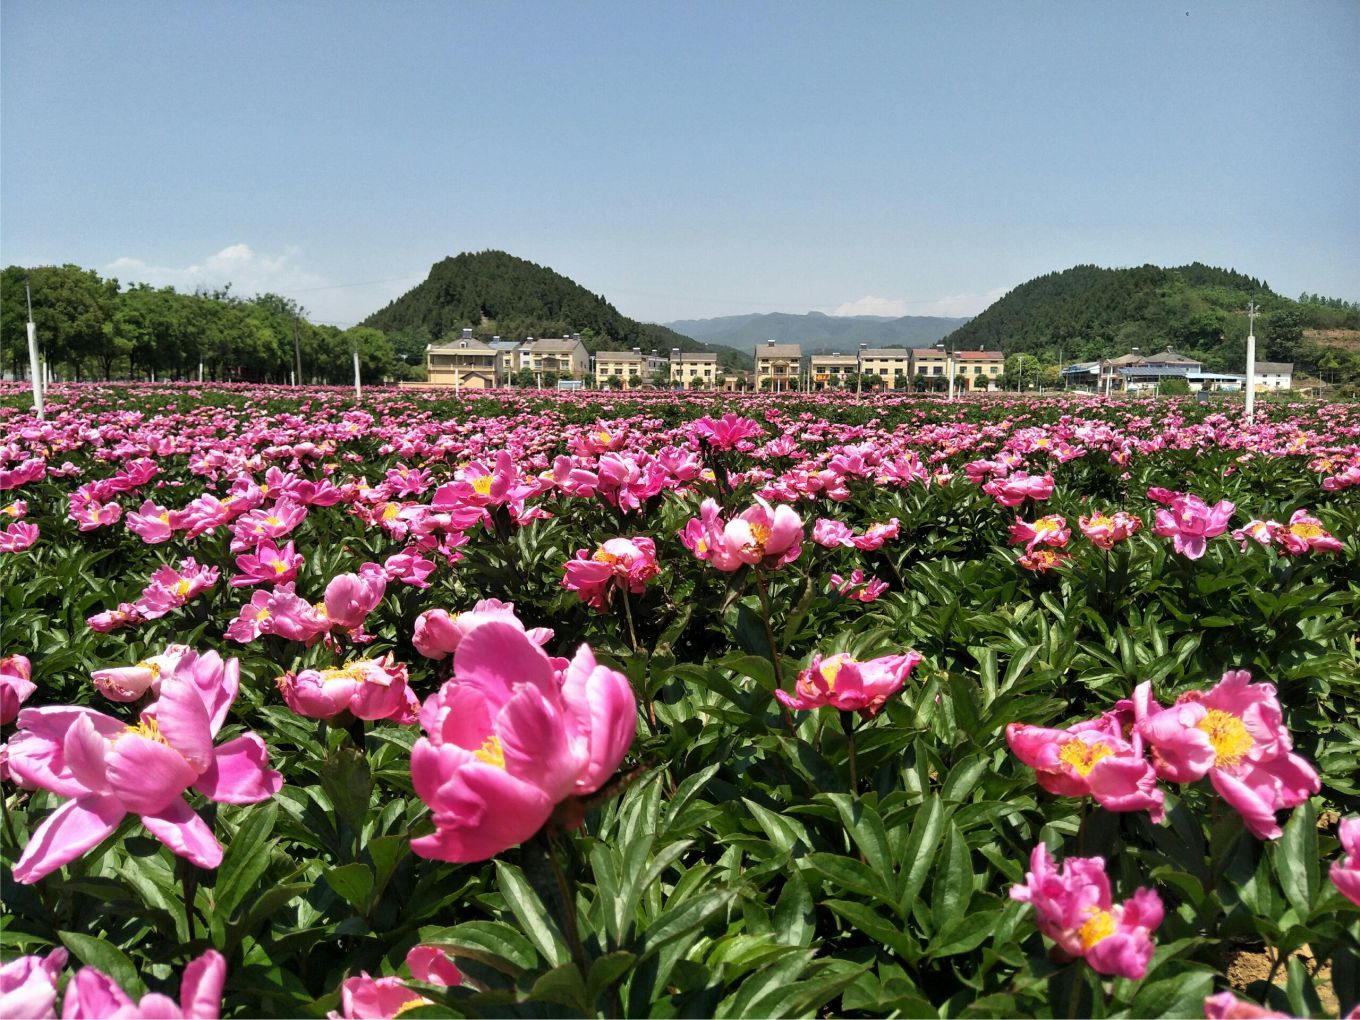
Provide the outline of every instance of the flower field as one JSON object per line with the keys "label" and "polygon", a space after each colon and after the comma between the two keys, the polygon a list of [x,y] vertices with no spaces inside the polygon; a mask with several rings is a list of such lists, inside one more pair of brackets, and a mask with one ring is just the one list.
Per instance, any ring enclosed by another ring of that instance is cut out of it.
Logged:
{"label": "flower field", "polygon": [[1245,426],[1237,408],[1176,401],[958,400],[919,397],[503,394],[459,401],[428,394],[246,387],[58,386],[40,423],[16,387],[0,390],[0,723],[4,724],[0,1016],[1334,1016],[1360,1001],[1360,405],[1268,404]]}

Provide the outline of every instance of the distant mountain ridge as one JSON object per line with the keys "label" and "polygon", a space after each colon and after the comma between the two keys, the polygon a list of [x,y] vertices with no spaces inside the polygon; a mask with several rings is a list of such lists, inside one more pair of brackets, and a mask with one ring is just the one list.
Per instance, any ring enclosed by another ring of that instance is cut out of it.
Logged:
{"label": "distant mountain ridge", "polygon": [[921,347],[931,345],[967,322],[967,318],[923,316],[886,317],[882,316],[834,316],[815,311],[803,314],[781,313],[760,313],[666,322],[667,327],[710,344],[727,346],[746,352],[769,340],[801,344],[806,352],[854,353],[862,342],[874,347]]}
{"label": "distant mountain ridge", "polygon": [[[490,250],[447,257],[432,265],[428,278],[364,320],[363,324],[389,333],[418,331],[435,342],[468,327],[479,340],[490,340],[494,334],[509,339],[555,337],[579,332],[588,351],[641,349],[668,353],[673,347],[685,351],[708,351],[708,345],[668,328],[637,321],[622,315],[603,295],[596,294],[556,271],[501,251]],[[735,365],[751,362],[720,348],[720,363]]]}

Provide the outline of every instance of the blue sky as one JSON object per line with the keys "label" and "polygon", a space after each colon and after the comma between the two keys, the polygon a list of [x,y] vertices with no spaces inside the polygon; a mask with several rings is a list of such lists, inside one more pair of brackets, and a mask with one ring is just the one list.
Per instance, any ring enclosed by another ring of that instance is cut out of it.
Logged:
{"label": "blue sky", "polygon": [[1252,3],[534,3],[99,3],[5,0],[0,12],[0,249],[5,264],[74,263],[120,278],[191,288],[233,280],[237,293],[269,289],[295,297],[319,320],[352,323],[412,286],[444,255],[495,247],[552,267],[649,322],[760,311],[972,314],[1029,277],[1081,263],[1171,265],[1197,260],[1258,275],[1289,297],[1306,290],[1360,300],[1360,3]]}

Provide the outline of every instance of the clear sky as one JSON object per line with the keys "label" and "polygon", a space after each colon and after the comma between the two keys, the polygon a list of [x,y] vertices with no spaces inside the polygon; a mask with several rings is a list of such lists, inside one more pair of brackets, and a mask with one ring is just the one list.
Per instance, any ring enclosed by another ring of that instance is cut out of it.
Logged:
{"label": "clear sky", "polygon": [[580,2],[90,2],[6,0],[0,6],[0,255],[6,264],[75,263],[120,278],[181,287],[232,281],[238,294],[270,289],[297,298],[315,319],[350,324],[416,284],[441,256],[493,247],[553,267],[648,322],[762,311],[970,315],[1027,278],[1083,262],[1113,266],[1201,261],[1261,276],[1279,293],[1360,297],[1360,2],[1127,3]]}

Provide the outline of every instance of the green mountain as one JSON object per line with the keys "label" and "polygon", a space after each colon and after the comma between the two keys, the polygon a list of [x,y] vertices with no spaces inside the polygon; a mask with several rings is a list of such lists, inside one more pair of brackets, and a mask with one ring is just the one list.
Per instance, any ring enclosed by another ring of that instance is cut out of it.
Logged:
{"label": "green mountain", "polygon": [[711,344],[731,347],[747,352],[771,339],[787,343],[800,343],[807,353],[854,353],[862,342],[874,347],[920,347],[932,345],[968,320],[963,318],[909,316],[897,318],[876,316],[831,316],[816,311],[801,315],[784,313],[751,314],[694,320],[683,320],[667,323],[670,328]]}
{"label": "green mountain", "polygon": [[[470,327],[478,339],[488,340],[497,335],[510,339],[554,337],[578,332],[589,351],[626,350],[636,347],[668,353],[673,347],[686,351],[705,351],[710,347],[664,326],[638,322],[622,315],[601,295],[595,294],[554,270],[500,251],[486,251],[447,257],[434,264],[426,280],[366,319],[363,324],[409,340],[415,335],[432,342]],[[738,368],[744,359],[719,349],[720,363]]]}
{"label": "green mountain", "polygon": [[1203,360],[1209,370],[1240,371],[1245,369],[1248,303],[1254,301],[1262,312],[1256,322],[1259,361],[1290,361],[1306,371],[1315,371],[1325,351],[1304,337],[1304,330],[1353,328],[1360,323],[1360,308],[1350,303],[1306,296],[1297,302],[1274,293],[1264,281],[1240,273],[1196,263],[1168,269],[1152,265],[1115,269],[1081,265],[1035,278],[1014,289],[945,339],[952,349],[999,348],[1008,354],[1029,353],[1046,360],[1083,361],[1127,353],[1135,347],[1146,353],[1170,347]]}

